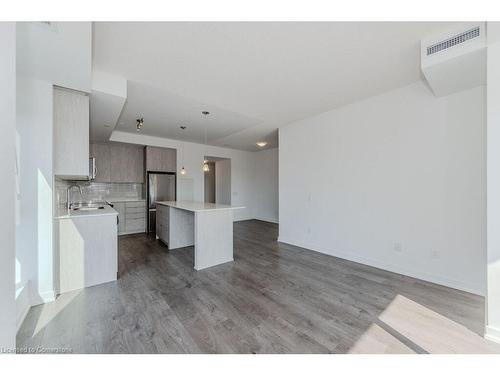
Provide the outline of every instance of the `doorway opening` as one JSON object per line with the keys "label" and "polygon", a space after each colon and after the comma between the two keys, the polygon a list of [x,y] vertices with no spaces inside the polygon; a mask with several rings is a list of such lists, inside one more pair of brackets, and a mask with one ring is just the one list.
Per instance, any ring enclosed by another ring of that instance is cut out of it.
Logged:
{"label": "doorway opening", "polygon": [[204,203],[210,203],[224,204],[231,205],[231,159],[217,157],[205,156],[204,159],[207,162],[208,170],[204,172]]}

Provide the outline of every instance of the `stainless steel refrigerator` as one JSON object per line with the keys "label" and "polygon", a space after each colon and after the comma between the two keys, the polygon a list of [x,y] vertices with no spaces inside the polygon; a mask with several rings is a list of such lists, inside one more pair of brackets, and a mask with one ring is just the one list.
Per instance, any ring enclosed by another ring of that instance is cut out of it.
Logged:
{"label": "stainless steel refrigerator", "polygon": [[155,232],[156,222],[156,201],[172,201],[176,200],[176,174],[172,172],[148,172],[147,186],[148,208],[148,232]]}

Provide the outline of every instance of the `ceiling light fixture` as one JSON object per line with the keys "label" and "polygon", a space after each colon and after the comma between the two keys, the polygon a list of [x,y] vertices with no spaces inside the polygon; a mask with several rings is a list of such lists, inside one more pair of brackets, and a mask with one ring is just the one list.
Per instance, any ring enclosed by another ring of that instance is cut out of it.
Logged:
{"label": "ceiling light fixture", "polygon": [[265,147],[267,144],[267,142],[257,142],[257,144],[256,142],[257,146],[261,147]]}
{"label": "ceiling light fixture", "polygon": [[143,128],[144,124],[144,121],[142,117],[140,119],[136,119],[137,125],[136,124],[137,131],[139,131]]}
{"label": "ceiling light fixture", "polygon": [[[209,172],[210,170],[208,163],[208,160],[204,159],[203,167],[203,171],[205,172]],[[206,151],[207,139],[207,128],[205,123],[205,137],[204,141],[205,145],[205,149]],[[202,115],[203,114],[205,118],[209,115],[209,112],[207,111],[202,111]]]}

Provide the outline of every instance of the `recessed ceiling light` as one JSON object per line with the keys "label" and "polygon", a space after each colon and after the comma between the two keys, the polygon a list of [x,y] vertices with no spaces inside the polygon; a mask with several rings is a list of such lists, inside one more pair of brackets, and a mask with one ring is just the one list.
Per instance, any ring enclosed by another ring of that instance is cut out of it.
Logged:
{"label": "recessed ceiling light", "polygon": [[257,142],[257,144],[256,142],[257,146],[261,147],[265,147],[267,144],[267,142]]}

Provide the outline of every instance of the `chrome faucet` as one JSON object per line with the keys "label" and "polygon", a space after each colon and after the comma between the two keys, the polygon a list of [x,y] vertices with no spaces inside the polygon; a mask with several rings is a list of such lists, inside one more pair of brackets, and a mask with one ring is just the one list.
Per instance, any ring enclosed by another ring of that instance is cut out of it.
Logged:
{"label": "chrome faucet", "polygon": [[83,200],[83,194],[81,186],[76,184],[71,184],[73,185],[68,186],[67,191],[67,209],[70,210],[73,204],[70,200],[70,190],[75,187],[77,187],[82,198]]}

